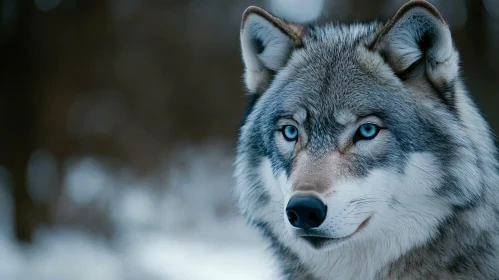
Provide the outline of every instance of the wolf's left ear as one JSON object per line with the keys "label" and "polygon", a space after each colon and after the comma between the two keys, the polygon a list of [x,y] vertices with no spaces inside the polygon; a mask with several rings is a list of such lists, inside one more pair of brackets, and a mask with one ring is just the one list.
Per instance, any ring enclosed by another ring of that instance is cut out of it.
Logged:
{"label": "wolf's left ear", "polygon": [[243,15],[241,27],[240,36],[242,55],[245,66],[245,80],[246,86],[250,94],[255,94],[264,92],[270,84],[275,73],[284,67],[290,57],[293,50],[302,46],[302,39],[303,27],[283,20],[272,15],[259,7],[252,6],[246,9]]}
{"label": "wolf's left ear", "polygon": [[458,76],[459,59],[457,51],[455,50],[449,27],[437,9],[427,1],[419,0],[407,2],[403,7],[401,7],[394,17],[377,36],[370,46],[370,48],[378,52],[384,57],[395,73],[401,77],[410,77],[411,72],[419,63],[423,64],[423,68],[425,72],[425,77],[432,85],[435,89],[439,91],[446,102],[452,102],[452,96],[445,96],[451,94],[445,92]]}

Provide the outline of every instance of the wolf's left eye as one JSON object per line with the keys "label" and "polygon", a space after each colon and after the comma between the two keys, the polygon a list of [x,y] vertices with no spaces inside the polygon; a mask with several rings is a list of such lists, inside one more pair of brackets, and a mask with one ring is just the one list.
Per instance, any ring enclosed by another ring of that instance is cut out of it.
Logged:
{"label": "wolf's left eye", "polygon": [[295,127],[291,125],[284,125],[282,129],[282,133],[284,137],[287,141],[296,141],[298,137],[298,129]]}
{"label": "wolf's left eye", "polygon": [[376,137],[379,132],[379,127],[373,124],[367,123],[369,124],[364,124],[360,126],[355,137],[355,142],[359,140],[370,140]]}

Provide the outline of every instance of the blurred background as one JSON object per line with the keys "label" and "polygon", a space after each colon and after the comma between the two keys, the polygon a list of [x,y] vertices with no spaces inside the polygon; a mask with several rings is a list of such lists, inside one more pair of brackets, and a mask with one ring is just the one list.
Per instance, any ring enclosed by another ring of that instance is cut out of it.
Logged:
{"label": "blurred background", "polygon": [[[272,263],[264,241],[237,216],[231,194],[231,171],[237,131],[246,101],[242,85],[242,66],[239,49],[239,26],[242,13],[248,5],[259,5],[280,16],[296,22],[350,21],[389,18],[406,0],[56,0],[0,0],[0,279],[101,280],[151,280],[272,279]],[[499,0],[433,0],[451,26],[464,68],[463,77],[496,132],[499,128],[499,73]]]}

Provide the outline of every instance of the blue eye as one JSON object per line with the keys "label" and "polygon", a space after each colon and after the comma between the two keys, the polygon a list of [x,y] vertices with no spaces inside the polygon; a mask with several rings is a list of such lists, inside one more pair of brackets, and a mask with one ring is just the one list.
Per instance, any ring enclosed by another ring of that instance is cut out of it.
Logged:
{"label": "blue eye", "polygon": [[379,132],[379,127],[373,124],[364,124],[359,127],[356,138],[358,138],[355,140],[370,140],[376,137]]}
{"label": "blue eye", "polygon": [[283,126],[282,133],[284,137],[287,141],[296,141],[298,137],[298,129],[295,127],[291,125],[285,125],[287,126]]}

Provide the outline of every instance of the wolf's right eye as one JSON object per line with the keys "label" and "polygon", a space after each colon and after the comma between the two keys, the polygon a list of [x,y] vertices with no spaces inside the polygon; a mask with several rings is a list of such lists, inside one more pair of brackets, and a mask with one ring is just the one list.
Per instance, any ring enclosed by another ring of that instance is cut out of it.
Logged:
{"label": "wolf's right eye", "polygon": [[379,127],[373,124],[368,123],[360,126],[354,138],[354,142],[356,142],[360,140],[370,140],[376,137],[379,132]]}
{"label": "wolf's right eye", "polygon": [[298,129],[295,127],[291,125],[285,125],[284,127],[283,125],[282,131],[283,137],[288,141],[296,141],[298,137]]}

